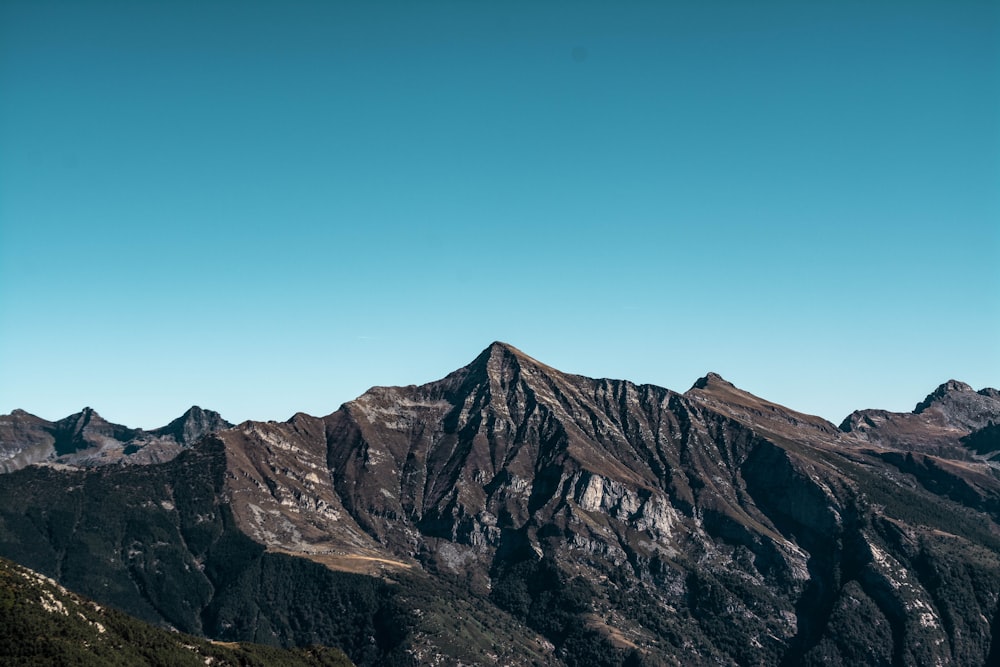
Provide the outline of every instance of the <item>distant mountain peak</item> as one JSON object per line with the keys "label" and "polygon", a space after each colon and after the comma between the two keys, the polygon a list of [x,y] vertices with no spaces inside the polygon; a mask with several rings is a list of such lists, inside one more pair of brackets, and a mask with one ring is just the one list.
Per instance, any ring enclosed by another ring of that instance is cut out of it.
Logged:
{"label": "distant mountain peak", "polygon": [[181,419],[201,418],[207,416],[219,416],[219,413],[210,410],[206,410],[197,405],[193,405],[181,415]]}
{"label": "distant mountain peak", "polygon": [[946,382],[941,384],[932,392],[926,396],[924,400],[917,404],[913,412],[918,415],[935,403],[949,395],[960,393],[975,393],[974,389],[969,385],[963,382],[951,379]]}
{"label": "distant mountain peak", "polygon": [[957,380],[951,379],[939,386],[935,391],[950,392],[954,391],[961,392],[974,392],[974,389],[969,385],[963,382]]}
{"label": "distant mountain peak", "polygon": [[714,385],[721,385],[733,388],[737,388],[732,383],[726,380],[720,375],[714,372],[708,372],[706,375],[700,378],[692,385],[692,389],[704,389]]}
{"label": "distant mountain peak", "polygon": [[179,417],[163,427],[150,431],[156,435],[172,435],[178,443],[185,445],[191,445],[202,436],[215,431],[231,428],[233,424],[224,419],[218,412],[203,409],[196,405],[190,408]]}
{"label": "distant mountain peak", "polygon": [[101,423],[107,423],[99,413],[91,407],[88,406],[83,408],[78,412],[70,415],[56,422],[56,424],[60,425],[64,428],[81,429],[85,427],[92,422]]}

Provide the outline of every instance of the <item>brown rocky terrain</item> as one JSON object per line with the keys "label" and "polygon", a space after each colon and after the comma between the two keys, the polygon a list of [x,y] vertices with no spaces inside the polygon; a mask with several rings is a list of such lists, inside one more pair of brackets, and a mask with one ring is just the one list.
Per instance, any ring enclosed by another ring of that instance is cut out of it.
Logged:
{"label": "brown rocky terrain", "polygon": [[[869,410],[852,413],[840,427],[753,396],[710,373],[683,394],[655,386],[562,373],[503,343],[494,343],[469,365],[423,386],[377,387],[322,418],[298,414],[286,422],[246,422],[204,438],[189,452],[213,461],[212,514],[232,517],[218,531],[237,530],[274,555],[301,556],[334,572],[364,573],[395,583],[394,609],[403,609],[407,635],[393,639],[415,663],[474,664],[821,664],[952,665],[993,664],[1000,656],[1000,467],[993,458],[999,450],[1000,392],[949,381],[908,414]],[[3,451],[55,451],[46,457],[88,467],[101,457],[60,458],[86,449],[58,448],[64,433],[85,433],[100,453],[128,436],[89,417],[82,428],[55,427],[17,412],[0,423]],[[0,528],[0,554],[25,554],[27,541],[43,538],[9,528],[18,521],[9,513]],[[41,481],[28,469],[5,477],[4,486],[82,484],[53,471]],[[216,623],[202,610],[199,631],[222,638],[252,639]],[[230,580],[209,578],[202,605],[211,611]],[[429,586],[454,599],[452,613],[420,596]],[[116,470],[105,482],[118,486],[134,479],[141,466]],[[189,448],[198,428],[182,444],[176,426],[149,432]],[[167,481],[186,466],[183,455],[163,467]],[[211,549],[188,558],[210,573]],[[295,643],[293,630],[274,631],[274,641]],[[319,621],[299,618],[294,628],[312,628]],[[50,517],[55,507],[38,505],[39,516]],[[181,503],[175,491],[163,508]]]}

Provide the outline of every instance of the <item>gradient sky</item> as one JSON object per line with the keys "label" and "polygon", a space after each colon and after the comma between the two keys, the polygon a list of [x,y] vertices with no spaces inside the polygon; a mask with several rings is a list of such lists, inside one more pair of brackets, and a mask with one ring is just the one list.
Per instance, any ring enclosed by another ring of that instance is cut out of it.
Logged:
{"label": "gradient sky", "polygon": [[758,395],[838,422],[856,407],[906,410],[949,377],[980,386],[1000,386],[1000,4],[993,0],[821,2],[200,2],[6,0],[0,4],[0,413],[19,407],[53,420],[90,405],[111,421],[148,428],[164,424],[194,403],[231,419],[286,419],[297,411],[325,415],[374,384],[422,384],[466,364],[493,340],[502,340],[563,371],[652,383],[683,391],[709,370]]}

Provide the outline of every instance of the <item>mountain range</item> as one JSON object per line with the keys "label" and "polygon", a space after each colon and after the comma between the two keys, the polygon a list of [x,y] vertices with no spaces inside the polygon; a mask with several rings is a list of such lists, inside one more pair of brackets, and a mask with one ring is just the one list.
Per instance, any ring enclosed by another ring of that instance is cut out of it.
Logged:
{"label": "mountain range", "polygon": [[374,388],[323,418],[298,413],[286,422],[228,423],[215,413],[195,408],[165,427],[148,432],[107,423],[90,409],[54,423],[17,410],[0,422],[0,554],[53,578],[69,589],[159,625],[222,641],[251,641],[288,647],[337,646],[357,664],[750,665],[985,665],[1000,661],[1000,392],[948,380],[907,414],[861,409],[838,425],[758,398],[710,372],[686,392],[560,372],[503,343],[493,343],[468,365],[429,385]]}
{"label": "mountain range", "polygon": [[166,426],[149,431],[131,428],[108,422],[88,406],[79,412],[52,423],[22,410],[14,410],[11,414],[0,416],[0,472],[7,472],[40,462],[78,466],[91,466],[115,463],[157,463],[171,459],[205,434],[233,427],[217,413],[194,406]]}

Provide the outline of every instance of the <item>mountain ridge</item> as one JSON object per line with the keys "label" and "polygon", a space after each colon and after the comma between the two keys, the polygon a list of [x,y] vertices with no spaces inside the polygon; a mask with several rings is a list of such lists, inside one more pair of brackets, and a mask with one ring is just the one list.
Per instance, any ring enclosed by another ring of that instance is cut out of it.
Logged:
{"label": "mountain ridge", "polygon": [[[81,419],[85,424],[89,419],[95,419],[120,433],[171,435],[189,445],[200,436],[222,428],[204,429],[196,436],[192,435],[182,436],[178,431],[182,423],[192,415],[213,421],[213,425],[231,428],[236,425],[224,420],[219,413],[193,405],[180,416],[163,426],[151,429],[145,429],[108,422],[95,410],[88,406],[75,413],[51,422],[21,408],[15,408],[7,415],[0,415],[0,419],[13,417],[30,418],[46,424],[65,425]],[[503,366],[505,362],[496,360],[506,358],[516,362],[524,362],[533,367],[559,376],[586,377],[556,369],[530,356],[511,344],[497,340],[489,344],[473,361],[440,379],[419,385],[412,384],[398,387],[377,385],[370,388],[354,399],[347,401],[344,405],[357,401],[370,392],[377,392],[385,389],[410,388],[441,383],[458,374],[465,374],[480,366],[487,369],[491,360]],[[955,379],[949,379],[939,385],[917,404],[913,411],[899,413],[877,408],[856,409],[841,422],[842,431],[855,414],[878,413],[899,415],[920,414],[949,395],[955,393],[974,394],[989,399],[1000,399],[1000,389],[987,387],[977,390],[966,383]],[[708,372],[703,376],[699,377],[686,392],[678,392],[686,395],[697,390],[717,391],[721,387],[726,387],[735,395],[745,396],[756,402],[827,423],[833,424],[821,416],[800,412],[762,398],[733,384],[715,372]],[[325,416],[297,412],[285,421],[290,421],[299,416],[324,418],[337,412],[339,408]],[[645,383],[635,386],[647,386],[674,391],[656,384]],[[628,381],[608,378],[591,378],[614,381]],[[246,422],[263,423],[251,419]]]}
{"label": "mountain ridge", "polygon": [[51,422],[18,408],[7,415],[0,415],[0,472],[10,472],[30,464],[93,465],[163,462],[172,458],[206,434],[234,426],[215,412],[192,406],[182,415],[165,426],[147,431],[106,421],[96,410],[88,406],[78,412]]}
{"label": "mountain ridge", "polygon": [[[922,412],[857,411],[839,426],[752,395],[711,372],[683,393],[652,385],[562,373],[501,342],[494,342],[468,364],[433,382],[402,387],[374,387],[322,418],[298,412],[285,422],[248,422],[204,434],[169,462],[97,467],[84,458],[73,472],[34,466],[6,474],[0,504],[0,554],[52,553],[35,565],[75,581],[73,572],[103,572],[103,561],[79,563],[66,541],[100,542],[85,510],[69,508],[43,489],[54,485],[135,488],[156,526],[178,521],[178,556],[161,557],[141,538],[100,537],[116,569],[79,580],[99,592],[101,575],[119,583],[132,577],[144,592],[143,613],[230,640],[260,630],[228,615],[231,583],[262,576],[260,568],[198,580],[198,563],[222,567],[212,540],[250,539],[268,559],[291,556],[321,564],[325,571],[375,576],[411,591],[446,587],[468,613],[456,620],[444,610],[398,618],[407,635],[390,639],[378,660],[404,652],[423,664],[437,659],[475,664],[784,664],[987,664],[1000,654],[1000,482],[995,423],[1000,422],[1000,392],[945,382]],[[310,629],[333,638],[316,620],[298,619],[295,629],[276,606],[267,613],[270,640],[293,643]],[[190,582],[205,610],[163,603],[170,591],[154,568],[172,567],[169,581]],[[181,481],[210,465],[214,477],[187,486],[201,494],[200,506],[182,511]],[[502,631],[513,652],[501,659],[487,637]],[[45,425],[18,414],[23,431],[33,433]],[[361,665],[377,654],[348,652]],[[84,513],[68,524],[63,514]]]}

